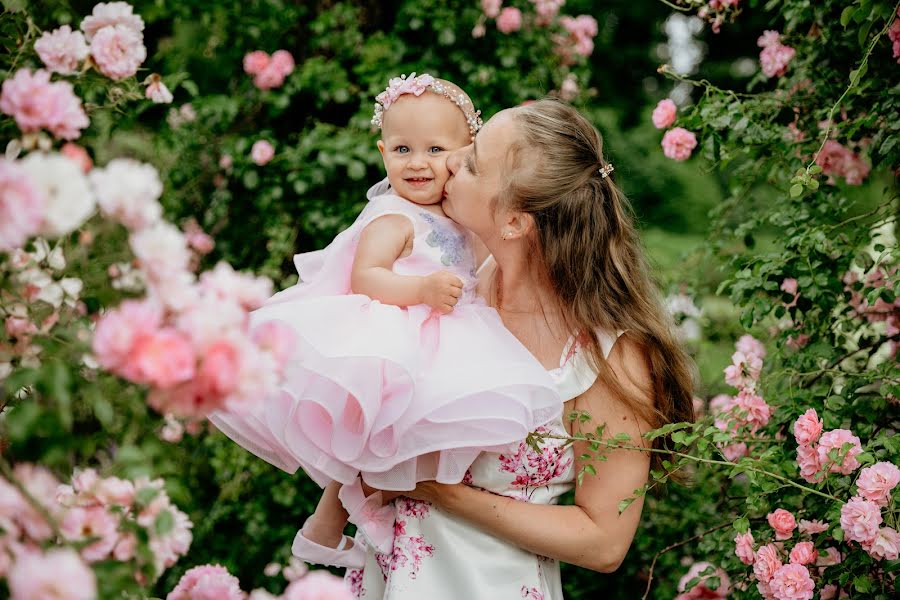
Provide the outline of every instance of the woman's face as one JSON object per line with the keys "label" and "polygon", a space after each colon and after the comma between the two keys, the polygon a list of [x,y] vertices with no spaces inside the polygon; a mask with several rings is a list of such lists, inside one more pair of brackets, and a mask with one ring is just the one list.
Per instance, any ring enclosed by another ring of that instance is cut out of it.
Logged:
{"label": "woman's face", "polygon": [[445,186],[444,212],[453,220],[472,231],[485,242],[499,235],[499,222],[495,217],[492,201],[501,190],[503,169],[507,154],[507,150],[516,139],[517,127],[509,110],[505,110],[492,117],[479,132],[474,143],[453,152],[447,157],[447,166],[450,176]]}

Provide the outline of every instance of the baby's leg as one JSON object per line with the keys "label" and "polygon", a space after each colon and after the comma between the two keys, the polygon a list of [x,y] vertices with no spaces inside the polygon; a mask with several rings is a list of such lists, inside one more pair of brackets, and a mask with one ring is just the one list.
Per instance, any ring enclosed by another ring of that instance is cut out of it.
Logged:
{"label": "baby's leg", "polygon": [[338,482],[332,481],[325,488],[313,515],[307,519],[303,529],[304,537],[317,544],[332,548],[337,547],[341,540],[349,516],[338,497],[338,493],[342,484]]}

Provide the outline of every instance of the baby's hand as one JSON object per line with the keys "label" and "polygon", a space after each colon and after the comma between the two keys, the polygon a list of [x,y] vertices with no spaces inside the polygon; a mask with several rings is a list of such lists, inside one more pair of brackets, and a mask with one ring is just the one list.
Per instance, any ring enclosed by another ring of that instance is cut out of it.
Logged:
{"label": "baby's hand", "polygon": [[458,276],[446,271],[438,271],[422,278],[420,293],[423,303],[428,305],[444,314],[451,312],[461,296],[463,291],[463,282]]}

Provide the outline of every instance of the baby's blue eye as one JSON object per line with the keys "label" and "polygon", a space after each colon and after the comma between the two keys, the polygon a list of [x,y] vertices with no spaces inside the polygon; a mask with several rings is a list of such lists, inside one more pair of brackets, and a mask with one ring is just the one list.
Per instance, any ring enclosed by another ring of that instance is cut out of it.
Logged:
{"label": "baby's blue eye", "polygon": [[406,146],[396,146],[395,151],[399,153],[404,154],[409,152],[409,148]]}
{"label": "baby's blue eye", "polygon": [[444,151],[445,150],[441,147],[437,146],[432,146],[429,151],[432,153],[439,153]]}

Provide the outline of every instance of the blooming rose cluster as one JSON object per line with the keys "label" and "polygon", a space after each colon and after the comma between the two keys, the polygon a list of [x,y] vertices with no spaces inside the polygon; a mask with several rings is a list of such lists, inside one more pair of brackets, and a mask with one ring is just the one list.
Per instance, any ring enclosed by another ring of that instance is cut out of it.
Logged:
{"label": "blooming rose cluster", "polygon": [[563,59],[564,63],[571,64],[573,60],[573,54],[585,57],[592,55],[594,47],[594,39],[597,35],[599,30],[598,24],[595,18],[589,15],[580,15],[576,17],[565,16],[559,17],[559,23],[566,32],[566,36],[557,36],[555,40],[557,51]]}
{"label": "blooming rose cluster", "polygon": [[[681,127],[675,127],[664,134],[661,144],[665,156],[676,161],[685,161],[690,157],[698,142],[695,134]],[[652,113],[651,119],[655,128],[664,129],[669,127],[675,122],[677,113],[677,105],[670,99],[666,98],[658,102]]]}
{"label": "blooming rose cluster", "polygon": [[823,433],[823,423],[814,409],[809,409],[794,422],[793,432],[798,445],[797,459],[801,477],[811,483],[819,482],[829,473],[839,473],[848,475],[859,468],[860,464],[856,457],[863,451],[859,438],[846,429],[835,429]]}
{"label": "blooming rose cluster", "polygon": [[697,12],[699,17],[709,22],[712,31],[717,34],[721,31],[721,26],[727,18],[734,19],[739,13],[739,9],[740,0],[708,0],[710,1]]}
{"label": "blooming rose cluster", "polygon": [[[732,363],[724,371],[726,383],[739,389],[736,396],[719,395],[711,401],[710,410],[715,417],[715,426],[723,431],[735,433],[739,431],[745,431],[749,434],[753,434],[768,423],[771,415],[771,408],[757,392],[757,387],[766,351],[762,343],[749,335],[744,335],[736,342],[736,351],[732,356]],[[722,450],[726,458],[733,461],[749,453],[745,442],[723,445]]]}
{"label": "blooming rose cluster", "polygon": [[821,167],[824,174],[829,176],[829,183],[834,183],[834,176],[845,178],[848,185],[861,185],[868,176],[871,168],[860,156],[838,142],[834,140],[827,140],[815,160],[816,164]]}
{"label": "blooming rose cluster", "polygon": [[[731,583],[725,571],[720,568],[716,568],[708,562],[695,562],[680,580],[677,588],[679,593],[674,600],[714,600],[727,598],[731,588]],[[718,578],[719,582],[715,589],[708,587],[708,580],[713,577]],[[700,578],[691,588],[687,588],[688,583],[695,578]]]}
{"label": "blooming rose cluster", "polygon": [[767,78],[784,76],[789,64],[796,53],[795,49],[789,46],[782,44],[780,40],[780,35],[777,31],[767,30],[758,38],[757,45],[762,48],[759,59],[762,71]]}
{"label": "blooming rose cluster", "polygon": [[868,554],[877,560],[896,560],[900,554],[900,535],[894,528],[882,525],[883,520],[881,509],[889,505],[892,493],[900,481],[900,468],[889,462],[880,462],[862,469],[856,482],[858,495],[851,497],[841,508],[840,525],[844,532],[845,540],[859,543]]}
{"label": "blooming rose cluster", "polygon": [[[220,565],[201,565],[188,570],[182,577],[174,589],[166,596],[166,600],[244,600],[248,596],[241,590],[239,580]],[[261,589],[252,591],[248,600],[351,600],[355,597],[350,588],[342,579],[324,570],[317,570],[292,579],[290,583],[282,595],[277,596]]]}
{"label": "blooming rose cluster", "polygon": [[92,14],[84,18],[80,26],[86,40],[90,45],[90,54],[101,73],[114,80],[119,80],[134,76],[145,59],[147,53],[143,38],[144,23],[140,15],[133,14],[133,7],[126,2],[100,3],[94,6]]}
{"label": "blooming rose cluster", "polygon": [[[145,530],[157,575],[172,565],[187,552],[191,542],[191,523],[185,514],[172,505],[163,488],[162,480],[149,481],[145,478],[133,481],[112,477],[102,478],[92,469],[76,470],[70,485],[63,485],[44,467],[19,462],[13,469],[14,480],[28,492],[29,498],[9,481],[0,477],[0,526],[5,532],[0,547],[0,577],[6,576],[12,598],[32,598],[91,599],[96,597],[96,580],[89,564],[101,561],[131,562],[139,559],[138,538],[134,532],[135,525]],[[58,545],[42,551],[49,544],[73,544],[78,550]],[[172,526],[162,527],[161,522],[169,522]]]}
{"label": "blooming rose cluster", "polygon": [[0,90],[0,111],[14,118],[19,129],[25,133],[37,132],[43,129],[48,131],[57,138],[71,140],[80,137],[81,131],[89,125],[89,120],[83,109],[80,98],[75,94],[71,83],[63,81],[50,82],[50,72],[43,70],[32,71],[23,67],[14,73],[13,77],[4,81]]}
{"label": "blooming rose cluster", "polygon": [[249,75],[253,76],[253,84],[261,90],[273,89],[281,86],[288,75],[292,73],[295,67],[295,62],[291,53],[283,49],[275,52],[271,55],[261,50],[256,50],[245,55],[243,62],[244,71]]}

